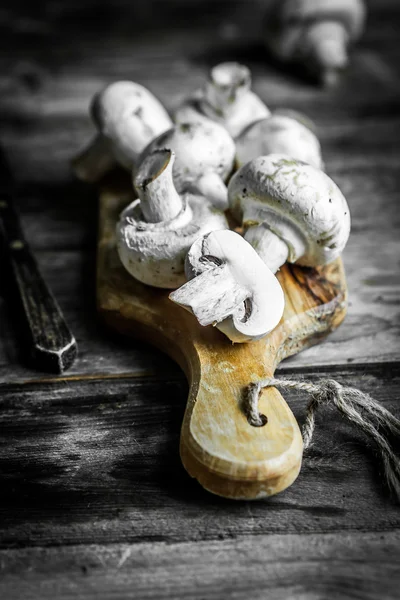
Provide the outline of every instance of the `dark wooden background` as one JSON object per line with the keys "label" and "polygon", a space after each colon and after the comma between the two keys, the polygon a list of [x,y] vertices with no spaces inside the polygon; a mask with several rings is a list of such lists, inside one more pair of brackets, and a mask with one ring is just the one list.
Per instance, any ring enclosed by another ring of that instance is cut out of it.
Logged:
{"label": "dark wooden background", "polygon": [[[397,0],[371,0],[367,32],[354,53],[350,70],[335,90],[323,91],[272,63],[260,44],[262,1],[183,0],[161,1],[42,0],[26,4],[15,0],[0,7],[0,135],[20,185],[20,207],[26,234],[77,338],[81,356],[64,377],[50,377],[28,369],[21,362],[9,313],[0,295],[0,597],[5,600],[16,598],[155,598],[315,599],[319,598],[398,599],[400,581],[400,510],[382,486],[379,463],[364,438],[334,414],[323,412],[319,418],[314,448],[307,453],[299,479],[289,490],[263,503],[230,502],[207,494],[183,472],[178,453],[179,433],[188,387],[178,367],[158,351],[105,330],[96,319],[94,288],[96,228],[96,190],[73,179],[68,161],[94,132],[87,113],[90,97],[105,83],[122,77],[144,83],[172,110],[186,92],[201,84],[210,65],[229,58],[245,62],[253,69],[255,89],[271,108],[287,107],[303,111],[316,121],[328,171],[348,198],[353,220],[352,235],[344,256],[350,291],[350,309],[344,325],[325,342],[280,365],[279,373],[316,379],[328,375],[366,391],[399,415],[399,362],[400,44],[400,6]],[[306,399],[301,393],[286,394],[301,422]]]}

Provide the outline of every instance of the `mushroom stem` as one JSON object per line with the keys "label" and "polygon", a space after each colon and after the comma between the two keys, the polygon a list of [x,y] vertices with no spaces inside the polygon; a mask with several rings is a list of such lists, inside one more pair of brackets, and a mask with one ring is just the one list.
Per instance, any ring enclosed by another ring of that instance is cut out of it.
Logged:
{"label": "mushroom stem", "polygon": [[200,194],[206,198],[217,208],[223,211],[227,210],[228,206],[228,195],[227,188],[223,180],[216,172],[209,171],[190,185],[190,191]]}
{"label": "mushroom stem", "polygon": [[114,167],[115,161],[112,151],[110,147],[110,143],[103,135],[99,134],[94,139],[83,151],[72,160],[72,167],[78,178],[84,181],[92,183],[100,180],[103,175]]}
{"label": "mushroom stem", "polygon": [[250,227],[245,233],[244,237],[247,242],[249,242],[272,272],[276,273],[279,269],[286,261],[288,259],[289,251],[288,245],[277,235],[264,224]]}
{"label": "mushroom stem", "polygon": [[145,159],[141,165],[137,173],[134,184],[137,190],[140,200],[140,205],[145,221],[152,223],[156,223],[173,219],[180,213],[183,207],[182,200],[175,188],[173,181],[172,169],[175,158],[175,153],[167,149],[156,150]]}
{"label": "mushroom stem", "polygon": [[229,316],[235,311],[242,306],[244,311],[244,302],[248,296],[248,290],[238,282],[228,265],[222,264],[210,268],[192,279],[177,290],[170,294],[170,299],[179,304],[194,314],[202,326],[205,326],[219,323]]}
{"label": "mushroom stem", "polygon": [[347,31],[341,23],[333,22],[321,22],[311,25],[308,31],[308,38],[310,67],[320,79],[324,86],[332,86],[337,82],[340,71],[344,69],[348,63],[347,46]]}
{"label": "mushroom stem", "polygon": [[219,64],[211,70],[210,79],[206,85],[205,92],[205,97],[209,103],[215,110],[225,112],[233,106],[238,97],[250,90],[251,82],[251,75],[249,69],[243,65],[232,62]]}

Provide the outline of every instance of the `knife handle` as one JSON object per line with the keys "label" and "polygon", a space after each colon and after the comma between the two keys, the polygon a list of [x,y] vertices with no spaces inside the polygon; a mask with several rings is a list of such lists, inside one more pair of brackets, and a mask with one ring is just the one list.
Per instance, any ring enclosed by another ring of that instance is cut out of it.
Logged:
{"label": "knife handle", "polygon": [[10,286],[10,294],[13,299],[13,310],[16,316],[17,322],[23,336],[23,350],[34,367],[47,372],[61,373],[70,367],[74,361],[77,353],[77,345],[74,337],[68,327],[58,304],[45,282],[40,272],[36,261],[23,234],[18,215],[14,205],[12,193],[4,190],[0,193],[0,224],[2,223],[4,243],[4,256],[8,272],[6,284]]}

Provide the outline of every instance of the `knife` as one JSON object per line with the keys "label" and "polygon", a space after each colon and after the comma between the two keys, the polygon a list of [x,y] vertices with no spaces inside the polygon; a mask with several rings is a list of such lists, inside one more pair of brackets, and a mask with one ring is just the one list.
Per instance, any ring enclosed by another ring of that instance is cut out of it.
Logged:
{"label": "knife", "polygon": [[23,350],[32,366],[43,371],[60,374],[72,365],[77,355],[77,346],[76,341],[67,324],[57,302],[40,273],[36,260],[24,236],[15,203],[16,193],[16,185],[6,158],[0,146],[0,231],[3,235],[3,259],[6,269],[4,270],[6,291],[12,293],[6,295],[12,297],[12,309],[22,336]]}

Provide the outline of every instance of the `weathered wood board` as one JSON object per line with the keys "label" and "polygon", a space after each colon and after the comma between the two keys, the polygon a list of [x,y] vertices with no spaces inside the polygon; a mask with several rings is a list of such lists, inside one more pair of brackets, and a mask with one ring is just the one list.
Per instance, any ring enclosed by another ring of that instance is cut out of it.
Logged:
{"label": "weathered wood board", "polygon": [[97,276],[97,298],[99,314],[114,329],[152,343],[166,352],[179,363],[186,374],[190,385],[189,397],[182,428],[180,450],[183,463],[187,471],[208,490],[228,498],[247,499],[268,497],[283,490],[295,480],[301,467],[302,441],[298,425],[289,407],[275,388],[264,390],[260,398],[260,412],[269,418],[264,427],[256,428],[249,424],[243,410],[243,393],[248,384],[273,374],[278,363],[285,358],[320,340],[341,323],[346,312],[347,290],[341,259],[323,268],[311,269],[287,265],[277,274],[285,292],[285,312],[278,327],[261,341],[244,344],[233,344],[216,328],[200,326],[195,318],[169,300],[167,291],[145,286],[127,274],[121,264],[115,248],[115,225],[119,213],[129,200],[128,189],[112,181],[106,184],[100,199],[100,213]]}
{"label": "weathered wood board", "polygon": [[[0,552],[0,558],[6,573],[0,584],[0,591],[5,590],[7,600],[30,598],[69,600],[82,591],[82,598],[101,600],[134,598],[160,600],[184,598],[198,600],[227,598],[237,600],[263,600],[267,597],[273,600],[324,598],[375,600],[399,600],[394,587],[399,581],[398,565],[395,558],[398,554],[400,535],[398,531],[385,533],[385,549],[380,546],[369,532],[310,535],[260,535],[253,537],[171,545],[161,543],[89,545],[67,545],[63,547],[16,549]],[[45,576],[47,585],[41,585]]]}
{"label": "weathered wood board", "polygon": [[[306,453],[297,483],[265,503],[230,502],[203,491],[181,466],[178,452],[180,427],[188,389],[180,371],[168,356],[147,345],[100,326],[94,306],[95,225],[97,217],[97,190],[74,181],[68,163],[94,133],[87,109],[94,92],[112,80],[131,79],[145,85],[171,109],[203,82],[209,68],[220,60],[240,60],[252,69],[255,90],[271,108],[288,107],[307,113],[317,124],[327,170],[345,194],[352,214],[352,233],[343,257],[349,289],[349,305],[345,323],[320,345],[309,348],[279,365],[279,375],[312,380],[329,377],[367,392],[399,416],[400,376],[398,257],[400,253],[399,218],[400,47],[398,43],[399,0],[368,0],[367,32],[353,51],[349,70],[336,90],[322,91],[270,64],[258,39],[265,3],[254,0],[175,0],[157,3],[127,0],[83,3],[77,0],[60,0],[56,2],[10,3],[2,9],[1,137],[19,181],[24,183],[19,201],[25,232],[46,279],[58,300],[79,343],[79,358],[69,372],[58,379],[27,368],[21,361],[8,314],[0,296],[0,390],[2,442],[0,446],[0,597],[6,599],[135,598],[139,599],[218,598],[285,600],[289,597],[396,600],[400,594],[399,510],[379,484],[379,468],[372,447],[337,413],[320,412],[312,446]],[[307,398],[304,392],[287,392],[291,408],[301,423]]]}

